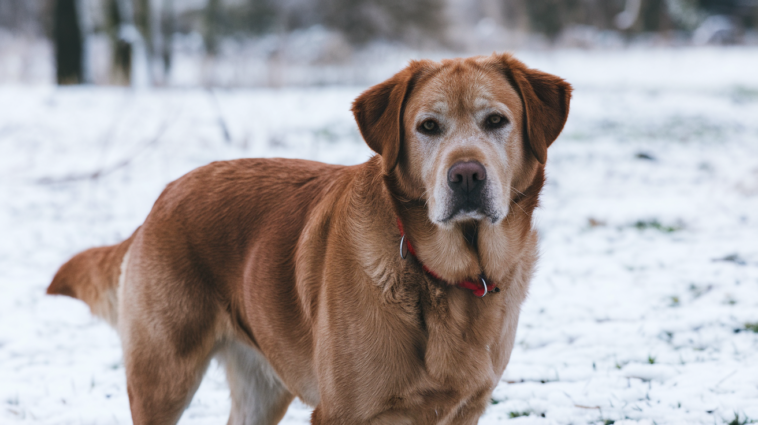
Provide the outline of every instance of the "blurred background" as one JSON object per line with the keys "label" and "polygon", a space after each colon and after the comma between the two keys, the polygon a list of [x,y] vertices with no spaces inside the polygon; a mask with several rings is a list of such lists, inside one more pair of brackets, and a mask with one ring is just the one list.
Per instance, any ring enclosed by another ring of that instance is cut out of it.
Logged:
{"label": "blurred background", "polygon": [[722,45],[758,45],[758,0],[306,0],[1,0],[0,5],[0,82],[156,86],[268,86],[372,83],[385,74],[384,65],[394,68],[408,57],[427,56],[437,51],[446,56],[517,49],[604,48]]}
{"label": "blurred background", "polygon": [[[142,223],[165,186],[182,175],[211,161],[250,157],[294,157],[340,164],[358,164],[371,156],[349,111],[352,100],[368,87],[389,77],[415,58],[441,58],[511,51],[528,65],[565,78],[575,87],[567,126],[549,151],[546,184],[533,222],[540,234],[540,262],[521,314],[514,352],[480,424],[744,425],[758,422],[758,93],[758,0],[0,0],[0,424],[131,424],[119,336],[76,299],[46,296],[45,290],[57,268],[79,250],[123,241]],[[231,405],[223,370],[214,362],[180,424],[225,423]],[[281,424],[308,425],[310,408],[296,401]]]}

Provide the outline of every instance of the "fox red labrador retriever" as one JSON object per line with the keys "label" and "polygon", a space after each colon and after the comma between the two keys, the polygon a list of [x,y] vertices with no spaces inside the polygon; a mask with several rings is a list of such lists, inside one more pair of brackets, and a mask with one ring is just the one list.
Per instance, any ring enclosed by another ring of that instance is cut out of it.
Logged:
{"label": "fox red labrador retriever", "polygon": [[117,245],[90,249],[75,256],[59,270],[47,292],[80,298],[118,330],[123,346],[130,407],[135,424],[174,424],[190,401],[213,356],[226,366],[232,402],[229,424],[277,424],[295,396],[314,407],[311,424],[476,424],[510,358],[521,304],[526,295],[537,255],[537,236],[531,221],[543,183],[547,150],[562,130],[568,114],[572,87],[562,79],[528,67],[508,54],[497,55],[441,61],[414,61],[392,78],[363,92],[351,107],[364,140],[378,154],[359,166],[341,166],[289,159],[244,159],[213,163],[195,170],[168,185],[143,224],[129,239]]}

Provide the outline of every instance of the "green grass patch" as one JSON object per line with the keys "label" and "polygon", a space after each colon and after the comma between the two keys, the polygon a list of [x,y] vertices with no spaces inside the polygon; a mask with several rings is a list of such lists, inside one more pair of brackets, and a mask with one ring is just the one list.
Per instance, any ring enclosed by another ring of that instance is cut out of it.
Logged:
{"label": "green grass patch", "polygon": [[515,418],[525,416],[529,416],[531,412],[527,411],[523,411],[519,412],[520,411],[513,411],[508,413],[509,418]]}
{"label": "green grass patch", "polygon": [[640,220],[634,223],[632,226],[639,230],[645,230],[650,229],[657,230],[664,233],[670,233],[682,230],[682,226],[678,225],[665,225],[661,223],[656,219],[650,220]]}
{"label": "green grass patch", "polygon": [[744,425],[756,423],[756,421],[750,419],[746,416],[742,419],[739,414],[735,413],[734,419],[728,422],[724,422],[728,425]]}

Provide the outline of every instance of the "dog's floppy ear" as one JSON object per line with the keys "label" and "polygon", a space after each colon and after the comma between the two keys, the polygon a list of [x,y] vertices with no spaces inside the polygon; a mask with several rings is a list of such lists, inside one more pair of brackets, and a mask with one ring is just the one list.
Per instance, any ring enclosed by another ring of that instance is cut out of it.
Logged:
{"label": "dog's floppy ear", "polygon": [[521,95],[524,108],[524,135],[533,154],[541,164],[545,164],[547,157],[547,149],[556,139],[562,130],[568,117],[572,88],[570,84],[557,76],[534,69],[527,68],[525,64],[505,53],[501,58],[507,76]]}
{"label": "dog's floppy ear", "polygon": [[370,88],[361,94],[353,103],[352,110],[362,136],[372,150],[381,155],[385,173],[391,172],[398,163],[403,136],[403,117],[404,105],[416,76],[424,63],[417,61],[412,61],[406,68],[387,80]]}

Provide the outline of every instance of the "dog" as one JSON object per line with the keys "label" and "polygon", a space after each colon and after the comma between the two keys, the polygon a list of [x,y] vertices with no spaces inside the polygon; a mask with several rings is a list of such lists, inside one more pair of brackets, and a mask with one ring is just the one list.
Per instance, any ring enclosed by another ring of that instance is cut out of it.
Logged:
{"label": "dog", "polygon": [[80,252],[60,268],[46,292],[79,298],[117,330],[122,343],[131,413],[135,424],[175,424],[194,394],[212,357],[225,366],[231,394],[230,424],[277,424],[295,396],[313,407],[312,425],[401,424],[476,424],[507,365],[513,347],[520,307],[526,296],[537,257],[538,236],[531,221],[544,181],[548,148],[560,134],[568,117],[572,87],[559,77],[530,68],[507,53],[461,59],[413,61],[390,79],[364,91],[351,106],[362,137],[376,155],[360,165],[342,166],[292,159],[243,159],[210,163],[167,185],[143,224],[123,243]]}

